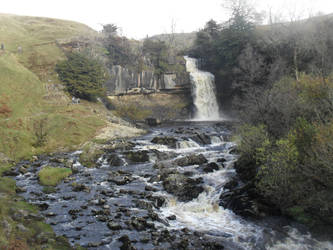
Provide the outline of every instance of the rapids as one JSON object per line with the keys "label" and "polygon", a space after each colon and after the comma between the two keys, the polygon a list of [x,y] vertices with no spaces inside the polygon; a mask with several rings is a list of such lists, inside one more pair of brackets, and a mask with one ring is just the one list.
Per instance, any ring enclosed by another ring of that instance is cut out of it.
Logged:
{"label": "rapids", "polygon": [[[108,149],[98,161],[95,168],[85,168],[79,161],[80,151],[49,156],[40,156],[37,162],[22,162],[17,167],[28,166],[28,172],[16,176],[17,185],[27,190],[21,194],[27,201],[42,208],[41,212],[57,234],[66,236],[72,245],[77,244],[92,249],[119,249],[122,245],[120,237],[127,235],[132,245],[138,249],[185,249],[219,249],[223,246],[228,249],[333,249],[332,242],[322,242],[314,238],[301,226],[282,218],[268,218],[262,221],[248,220],[235,215],[232,211],[219,206],[219,197],[224,190],[224,186],[235,174],[233,164],[237,159],[237,155],[232,154],[235,144],[230,140],[231,136],[228,123],[192,122],[188,123],[177,123],[152,129],[151,133],[131,140],[133,148],[124,148]],[[170,176],[171,172],[194,179],[199,178],[204,191],[190,201],[181,201],[174,195],[166,192],[163,176]],[[38,181],[37,175],[39,170],[47,165],[64,167],[68,161],[77,172],[58,185],[54,193],[47,193]],[[202,154],[209,162],[217,163],[218,169],[211,171],[203,171],[206,164],[184,166],[184,168],[173,163],[185,156]],[[127,156],[132,152],[143,152],[148,154],[150,160],[142,162],[132,162]],[[153,138],[167,136],[176,140],[175,145],[164,145],[151,143]],[[123,163],[119,166],[111,166],[108,160],[112,154],[119,157]],[[79,184],[85,187],[77,191],[72,188]]]}

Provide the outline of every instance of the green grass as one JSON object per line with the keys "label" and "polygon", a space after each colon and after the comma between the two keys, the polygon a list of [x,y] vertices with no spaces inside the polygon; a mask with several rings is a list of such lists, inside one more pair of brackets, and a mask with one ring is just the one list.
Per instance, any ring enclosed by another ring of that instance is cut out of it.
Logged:
{"label": "green grass", "polygon": [[39,181],[42,185],[47,186],[55,186],[62,180],[67,177],[71,175],[72,173],[71,169],[66,168],[62,168],[50,167],[46,166],[48,167],[45,167],[38,173]]}
{"label": "green grass", "polygon": [[[94,37],[97,33],[85,25],[75,22],[46,18],[28,17],[0,14],[1,43],[5,43],[5,52],[0,51],[0,151],[14,160],[31,157],[33,155],[61,150],[71,150],[95,136],[97,130],[105,126],[105,118],[97,114],[105,112],[103,105],[83,102],[79,105],[68,105],[70,99],[63,91],[55,91],[50,87],[60,82],[54,70],[57,61],[65,59],[64,53],[57,44],[58,41],[69,40],[73,37],[81,36],[86,37]],[[47,142],[41,147],[34,147],[36,140],[33,128],[34,122],[47,117]],[[23,52],[18,54],[17,47],[22,46]],[[100,111],[98,113],[92,110]]]}

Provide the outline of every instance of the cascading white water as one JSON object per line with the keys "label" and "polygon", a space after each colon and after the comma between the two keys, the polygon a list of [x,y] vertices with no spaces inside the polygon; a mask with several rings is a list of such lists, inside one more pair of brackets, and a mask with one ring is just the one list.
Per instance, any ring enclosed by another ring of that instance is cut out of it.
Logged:
{"label": "cascading white water", "polygon": [[214,75],[210,73],[199,70],[197,66],[197,60],[186,56],[184,58],[186,61],[186,69],[190,74],[191,81],[192,85],[192,93],[194,101],[194,105],[196,106],[196,113],[194,119],[199,120],[220,120],[219,108],[216,97],[215,92],[214,79],[215,81]]}

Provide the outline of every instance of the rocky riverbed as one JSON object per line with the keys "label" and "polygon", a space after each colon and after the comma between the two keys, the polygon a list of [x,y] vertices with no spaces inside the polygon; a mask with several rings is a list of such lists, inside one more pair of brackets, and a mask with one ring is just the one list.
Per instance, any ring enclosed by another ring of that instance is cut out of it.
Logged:
{"label": "rocky riverbed", "polygon": [[[222,207],[221,196],[229,191],[230,187],[224,187],[236,175],[232,165],[238,157],[234,153],[235,144],[231,140],[229,123],[180,123],[153,129],[149,134],[130,140],[119,140],[106,142],[103,146],[103,153],[89,169],[80,163],[81,151],[44,156],[40,156],[32,162],[24,161],[5,174],[15,176],[18,187],[17,191],[28,201],[39,206],[42,214],[57,234],[67,237],[72,245],[79,245],[92,249],[291,249],[332,249],[332,243],[316,241],[304,228],[280,218],[271,218],[258,221],[245,219]],[[47,188],[39,184],[38,172],[46,166],[71,168],[73,173],[54,188]]]}

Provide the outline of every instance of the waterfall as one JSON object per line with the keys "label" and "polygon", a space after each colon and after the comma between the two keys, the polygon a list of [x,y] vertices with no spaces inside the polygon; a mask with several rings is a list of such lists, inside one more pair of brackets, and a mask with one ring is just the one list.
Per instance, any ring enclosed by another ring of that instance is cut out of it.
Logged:
{"label": "waterfall", "polygon": [[213,74],[199,70],[197,66],[197,61],[196,59],[185,56],[186,64],[186,69],[190,74],[191,81],[192,85],[192,92],[195,108],[196,106],[196,113],[193,119],[200,120],[219,120],[220,118],[218,105],[215,93],[215,88],[214,81],[215,79]]}

